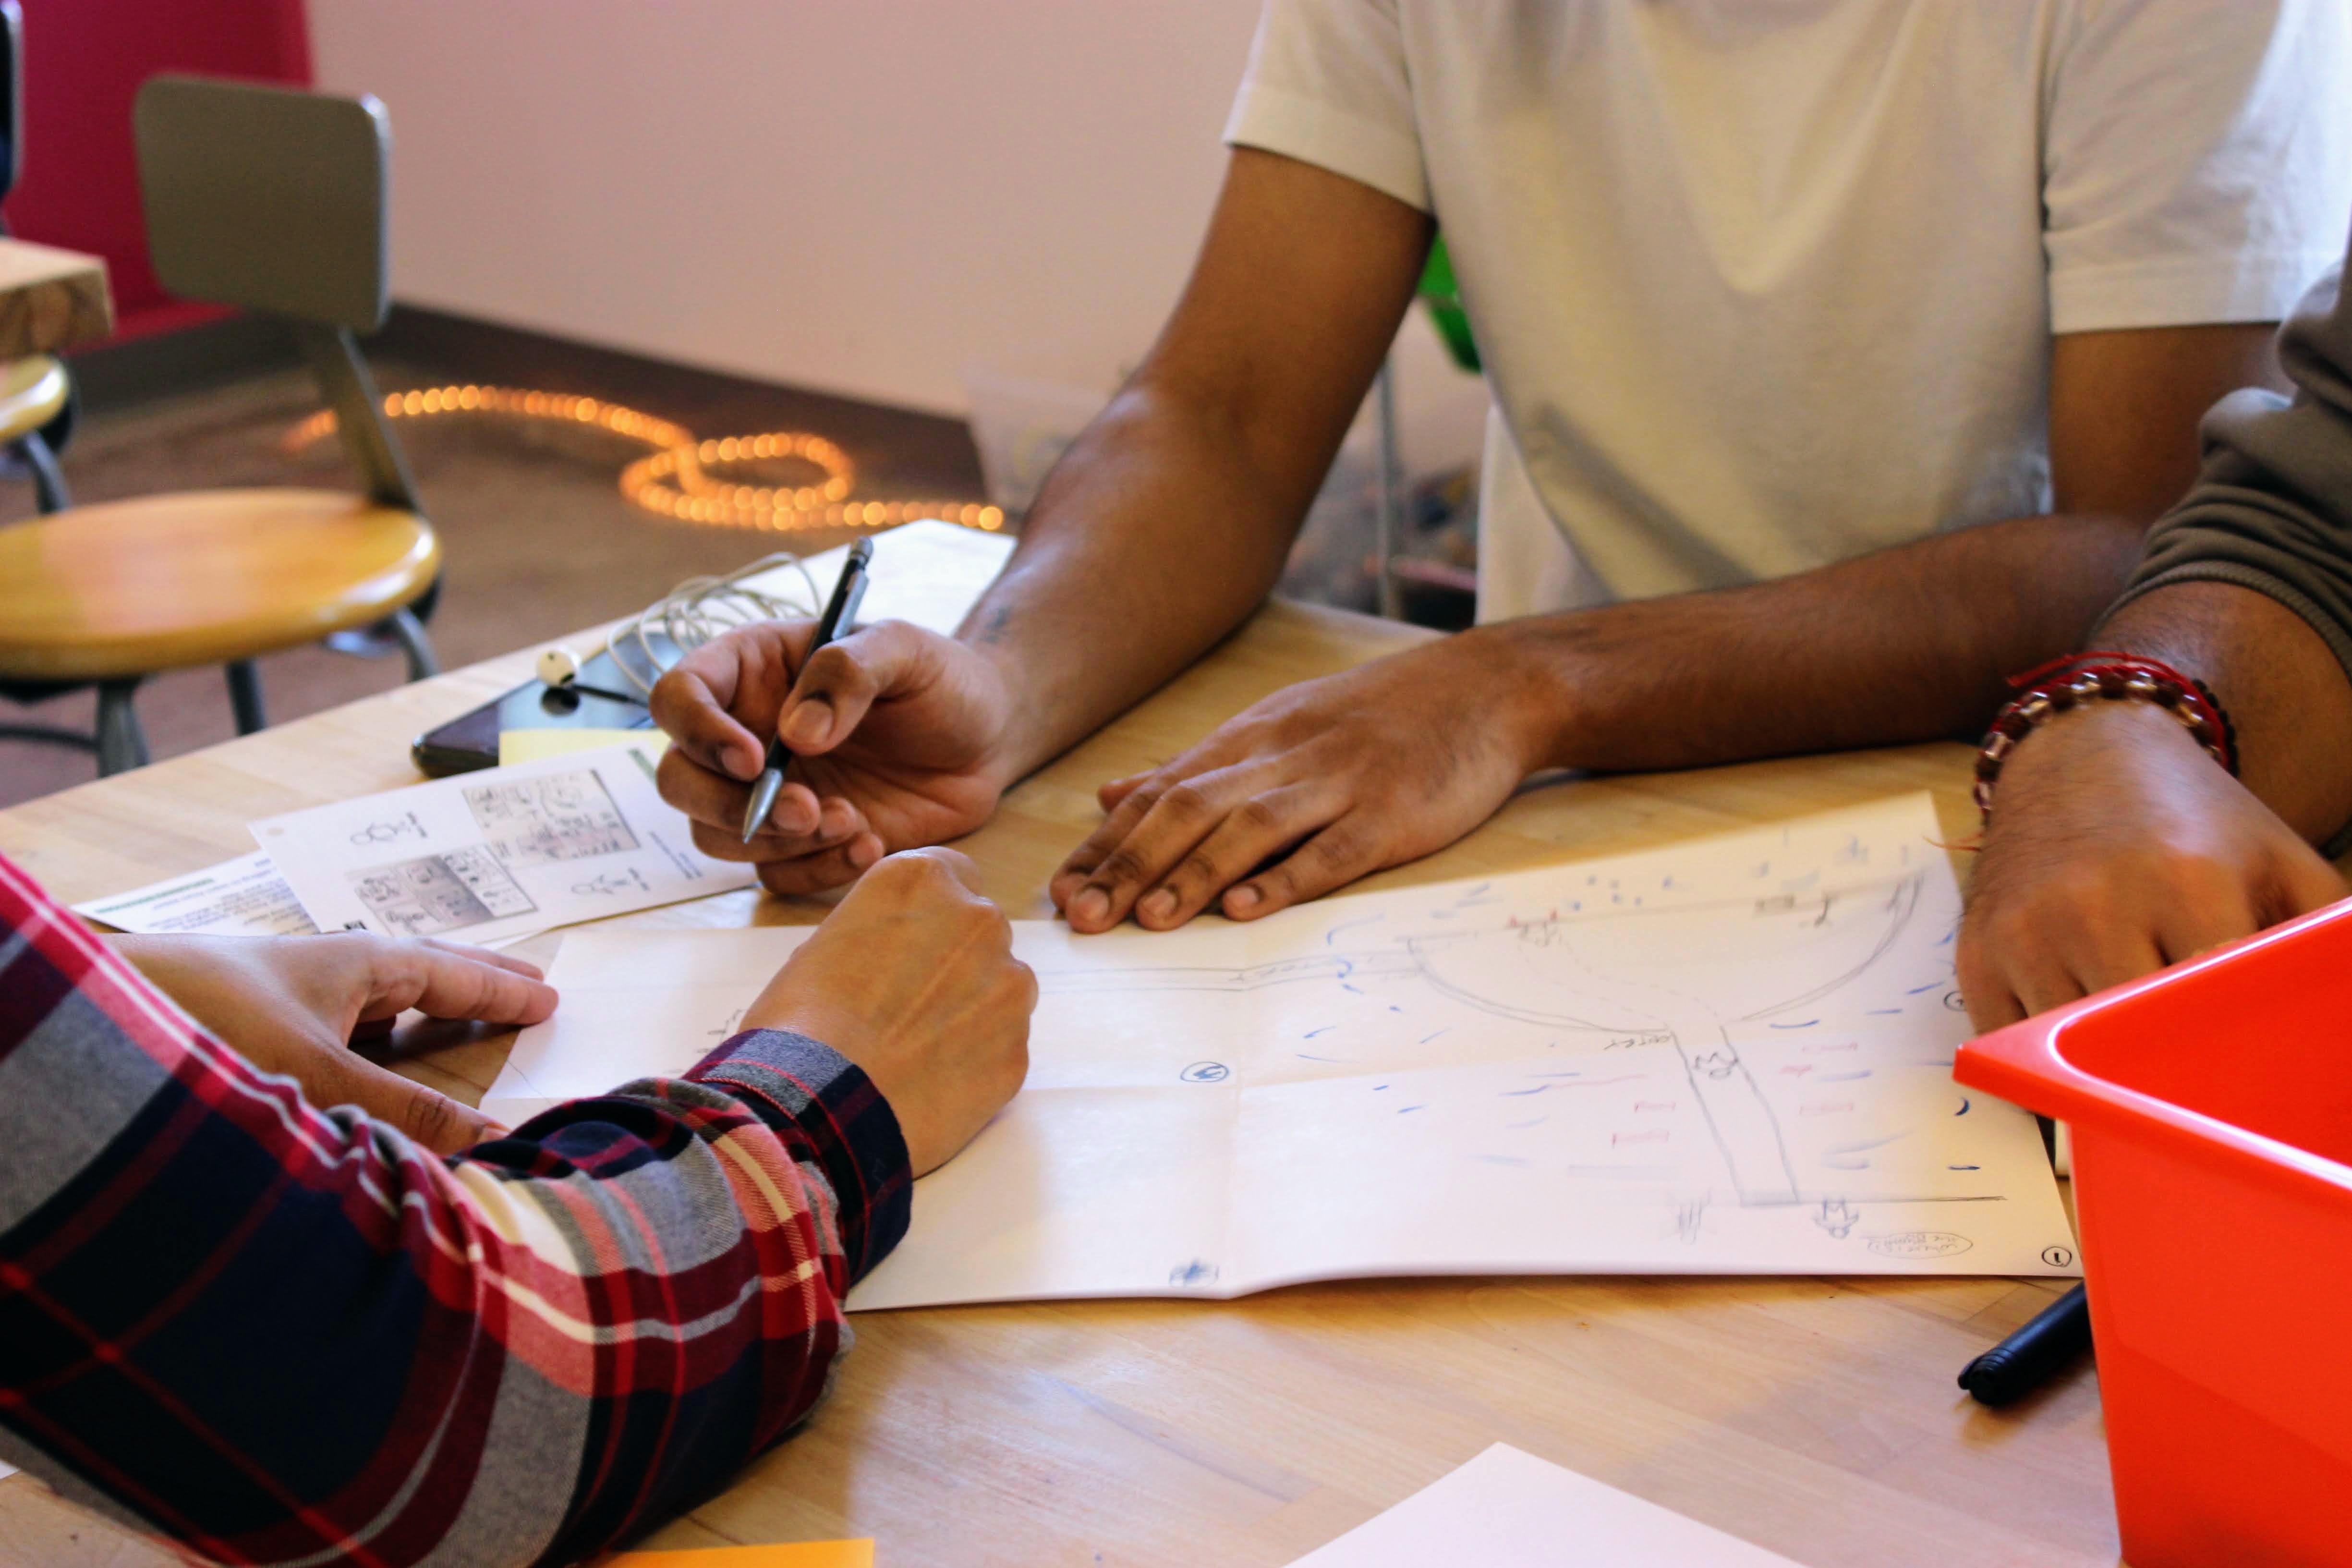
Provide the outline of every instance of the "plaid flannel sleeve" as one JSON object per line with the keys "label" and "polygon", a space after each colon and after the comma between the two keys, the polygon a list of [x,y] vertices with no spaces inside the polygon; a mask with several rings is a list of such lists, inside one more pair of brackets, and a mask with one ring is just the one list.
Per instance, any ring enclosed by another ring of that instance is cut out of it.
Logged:
{"label": "plaid flannel sleeve", "polygon": [[5,859],[0,859],[0,1454],[89,1504],[223,1562],[510,1564],[571,1563],[692,1505],[807,1415],[850,1342],[840,1298],[904,1234],[911,1174],[894,1115],[859,1069],[818,1043],[771,1031],[737,1036],[682,1079],[648,1079],[547,1112],[504,1141],[443,1161],[350,1108],[323,1112],[195,1026]]}

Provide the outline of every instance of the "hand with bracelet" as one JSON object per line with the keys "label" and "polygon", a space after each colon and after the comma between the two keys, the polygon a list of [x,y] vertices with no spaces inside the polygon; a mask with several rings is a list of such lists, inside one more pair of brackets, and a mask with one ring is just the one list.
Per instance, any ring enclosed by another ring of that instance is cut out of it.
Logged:
{"label": "hand with bracelet", "polygon": [[[2307,841],[2342,825],[2342,751],[2352,730],[2352,688],[2318,637],[2271,597],[2221,583],[2194,582],[2158,590],[2128,605],[2100,636],[2126,648],[2162,649],[2165,658],[2105,658],[2110,672],[2142,664],[2137,689],[2049,704],[2035,721],[1997,730],[1979,775],[1988,824],[1971,879],[1958,957],[1962,992],[1976,1027],[1990,1030],[2195,955],[2344,897],[2345,882]],[[2174,661],[2217,681],[2238,725],[2235,752],[2245,777],[2232,777],[2227,721],[2193,727],[2182,719],[2194,706],[2167,679]]]}

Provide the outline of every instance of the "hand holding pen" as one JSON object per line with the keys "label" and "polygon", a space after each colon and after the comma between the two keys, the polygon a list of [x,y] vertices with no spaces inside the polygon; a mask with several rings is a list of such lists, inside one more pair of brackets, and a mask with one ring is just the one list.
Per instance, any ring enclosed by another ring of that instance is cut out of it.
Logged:
{"label": "hand holding pen", "polygon": [[[852,625],[866,588],[874,549],[870,540],[860,539],[851,546],[839,578],[817,626],[801,668],[804,671],[815,655]],[[750,845],[767,818],[783,784],[792,755],[779,734],[769,740],[762,769],[754,783],[740,828],[741,843]],[[788,711],[792,703],[789,696],[783,707]]]}
{"label": "hand holding pen", "polygon": [[955,840],[985,824],[1023,768],[1013,751],[1014,692],[1007,669],[983,648],[898,619],[858,623],[854,598],[873,563],[854,573],[839,616],[828,610],[821,626],[806,621],[767,621],[730,629],[692,651],[656,684],[651,705],[655,720],[674,742],[656,770],[663,798],[690,819],[694,847],[715,858],[752,862],[765,889],[789,897],[846,886],[890,852]]}

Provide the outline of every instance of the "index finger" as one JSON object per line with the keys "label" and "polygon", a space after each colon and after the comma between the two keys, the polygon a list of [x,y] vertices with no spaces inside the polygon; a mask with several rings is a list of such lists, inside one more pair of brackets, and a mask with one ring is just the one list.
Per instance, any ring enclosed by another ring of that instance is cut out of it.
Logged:
{"label": "index finger", "polygon": [[755,779],[764,760],[765,740],[753,727],[772,733],[810,631],[806,626],[765,623],[732,630],[689,652],[656,683],[648,703],[656,724],[674,740],[674,748],[706,769],[735,779]]}
{"label": "index finger", "polygon": [[554,1011],[558,999],[552,987],[515,969],[416,942],[385,943],[373,968],[371,1003],[362,1010],[362,1018],[379,1016],[413,1007],[436,1018],[526,1026],[541,1021]]}

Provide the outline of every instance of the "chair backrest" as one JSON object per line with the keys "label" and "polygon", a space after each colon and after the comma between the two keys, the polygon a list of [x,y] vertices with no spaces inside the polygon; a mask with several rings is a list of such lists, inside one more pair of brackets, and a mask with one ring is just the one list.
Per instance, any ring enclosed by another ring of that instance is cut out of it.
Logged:
{"label": "chair backrest", "polygon": [[132,117],[150,252],[160,281],[174,295],[364,332],[381,326],[388,307],[387,218],[390,136],[387,117],[377,100],[191,77],[158,76],[139,89]]}
{"label": "chair backrest", "polygon": [[[17,0],[0,0],[0,197],[3,201],[12,190],[21,172],[24,114],[23,106],[22,17]],[[5,223],[0,223],[0,233],[5,233]]]}

